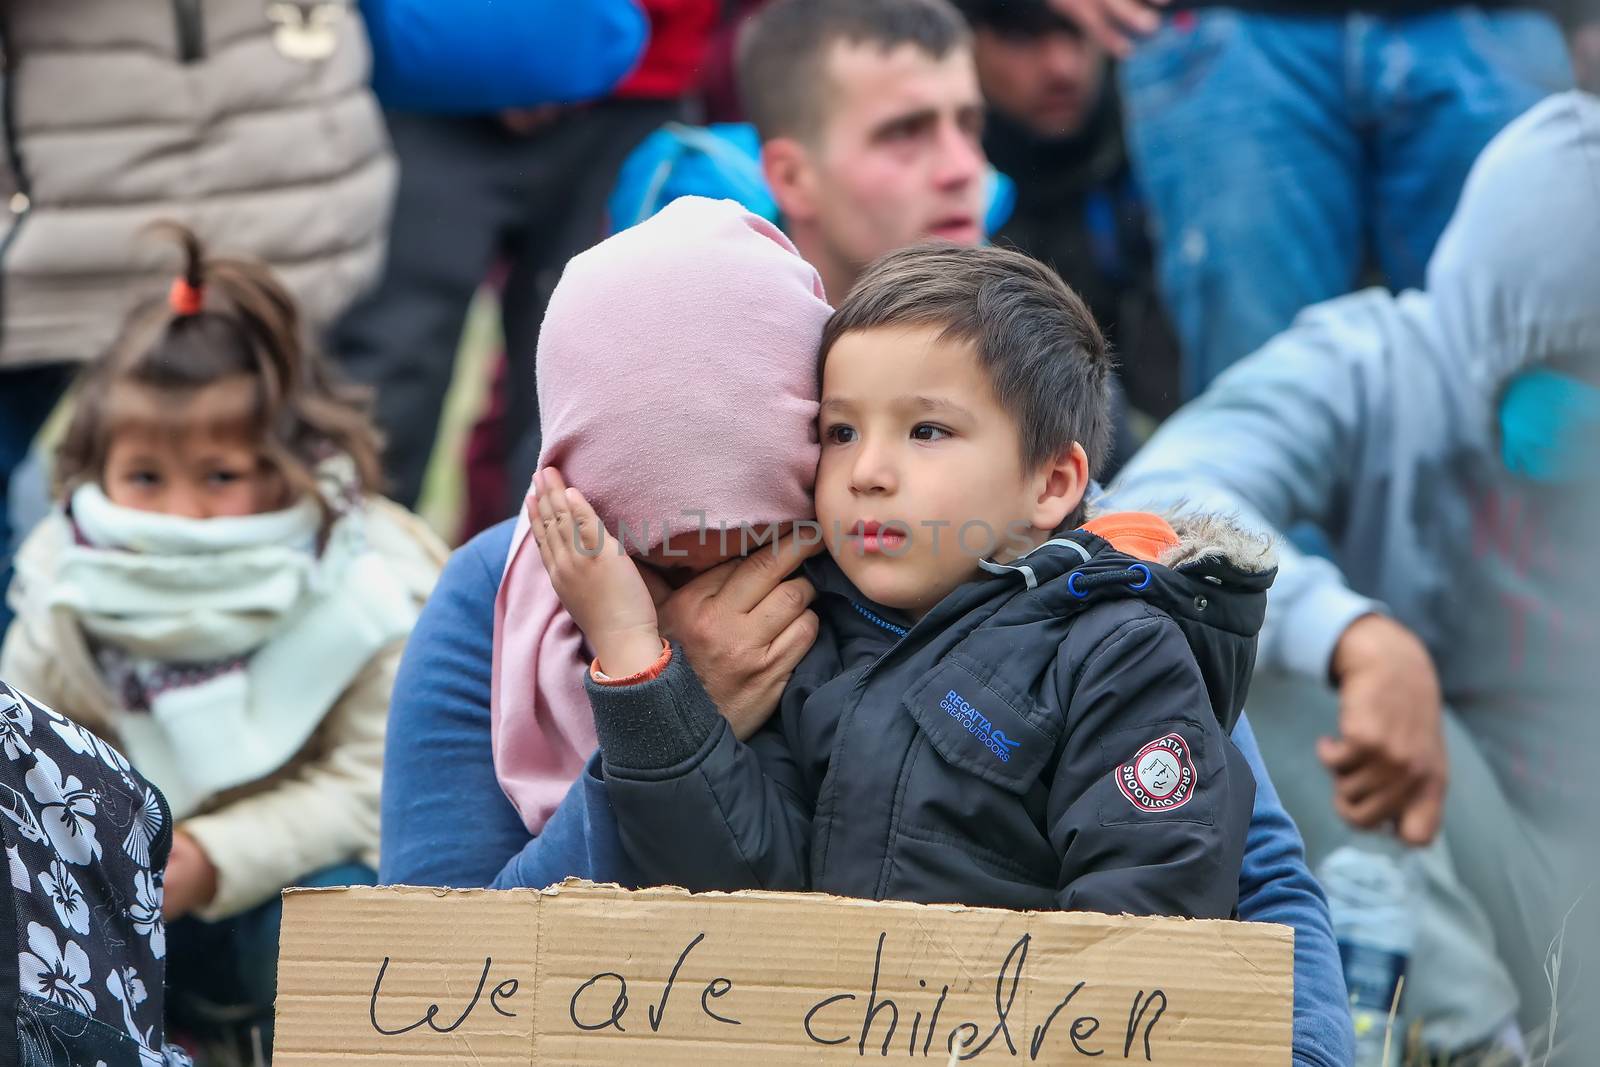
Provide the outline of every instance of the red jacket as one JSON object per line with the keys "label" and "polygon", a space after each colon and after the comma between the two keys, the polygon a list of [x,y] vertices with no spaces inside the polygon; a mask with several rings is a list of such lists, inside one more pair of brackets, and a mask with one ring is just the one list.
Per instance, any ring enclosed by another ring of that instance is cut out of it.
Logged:
{"label": "red jacket", "polygon": [[712,35],[720,13],[720,0],[638,0],[650,19],[650,41],[638,67],[619,84],[614,95],[623,98],[673,98],[683,96],[698,86]]}

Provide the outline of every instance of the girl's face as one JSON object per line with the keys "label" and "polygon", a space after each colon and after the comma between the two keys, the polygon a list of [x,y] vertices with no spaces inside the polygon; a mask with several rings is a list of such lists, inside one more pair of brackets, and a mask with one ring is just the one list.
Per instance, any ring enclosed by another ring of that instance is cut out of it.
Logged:
{"label": "girl's face", "polygon": [[[162,429],[146,421],[120,429],[109,442],[102,482],[107,498],[119,506],[188,518],[238,517],[276,510],[287,505],[287,484],[252,441],[212,426],[192,425],[176,429]],[[200,410],[207,410],[208,392],[229,387],[226,383],[197,390],[189,401]]]}

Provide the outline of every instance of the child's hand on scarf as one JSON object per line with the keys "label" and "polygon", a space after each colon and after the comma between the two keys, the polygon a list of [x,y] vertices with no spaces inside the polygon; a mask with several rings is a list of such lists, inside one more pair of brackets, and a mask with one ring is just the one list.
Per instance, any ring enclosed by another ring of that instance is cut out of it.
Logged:
{"label": "child's hand on scarf", "polygon": [[663,649],[654,600],[637,564],[626,554],[620,542],[606,532],[593,508],[576,488],[568,488],[555,468],[546,468],[534,476],[535,500],[529,506],[530,528],[552,586],[593,650],[600,670],[611,677],[626,677],[649,669],[660,657]]}

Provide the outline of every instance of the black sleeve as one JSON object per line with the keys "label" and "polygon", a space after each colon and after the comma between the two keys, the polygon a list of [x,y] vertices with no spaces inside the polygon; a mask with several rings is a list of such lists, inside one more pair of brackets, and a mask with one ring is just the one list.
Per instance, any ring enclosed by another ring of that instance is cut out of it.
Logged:
{"label": "black sleeve", "polygon": [[1049,834],[1061,857],[1058,902],[1062,909],[1226,919],[1235,914],[1244,846],[1254,801],[1254,780],[1247,764],[1213,716],[1200,668],[1175,622],[1153,613],[1122,622],[1085,654],[1064,641],[1057,666],[1058,687],[1067,715],[1067,735],[1049,798]]}
{"label": "black sleeve", "polygon": [[624,847],[647,884],[674,884],[696,891],[745,889],[800,890],[807,889],[813,803],[805,798],[800,773],[782,728],[782,719],[799,709],[788,692],[778,714],[747,743],[739,742],[704,690],[680,649],[674,647],[671,662],[658,678],[630,686],[602,686],[589,679],[587,684],[601,747],[603,771]]}

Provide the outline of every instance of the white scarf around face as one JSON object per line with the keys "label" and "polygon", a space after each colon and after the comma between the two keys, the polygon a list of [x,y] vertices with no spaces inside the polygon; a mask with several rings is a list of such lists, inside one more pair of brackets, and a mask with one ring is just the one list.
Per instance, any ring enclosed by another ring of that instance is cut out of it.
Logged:
{"label": "white scarf around face", "polygon": [[96,484],[80,487],[71,497],[70,514],[83,542],[64,551],[51,595],[52,602],[69,608],[90,638],[142,659],[200,664],[246,655],[266,642],[311,593],[318,576],[317,540],[323,515],[309,497],[282,511],[242,517],[187,519],[113,505]]}
{"label": "white scarf around face", "polygon": [[[320,554],[316,551],[322,511],[309,496],[281,511],[237,518],[187,519],[121,507],[110,502],[98,486],[86,485],[72,495],[69,512],[82,541],[65,549],[47,595],[52,610],[68,613],[108,661],[136,681],[148,698],[148,712],[128,708],[118,725],[125,753],[166,794],[177,819],[192,813],[215,794],[268,776],[293,758],[358,674],[382,648],[408,633],[418,610],[404,585],[366,544],[360,500],[349,491]],[[321,472],[335,495],[352,483],[347,461],[330,461]]]}

